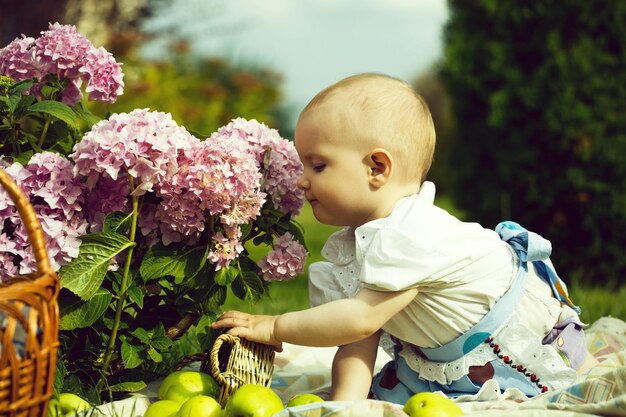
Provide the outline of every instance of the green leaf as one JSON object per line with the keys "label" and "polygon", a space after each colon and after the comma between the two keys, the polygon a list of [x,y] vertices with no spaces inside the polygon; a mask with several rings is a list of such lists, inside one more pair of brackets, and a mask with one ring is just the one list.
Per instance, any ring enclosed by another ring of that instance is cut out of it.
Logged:
{"label": "green leaf", "polygon": [[119,211],[115,211],[107,215],[104,221],[103,227],[103,231],[108,232],[113,232],[121,234],[126,234],[130,228],[131,218],[132,220],[132,214]]}
{"label": "green leaf", "polygon": [[248,224],[246,224],[240,225],[241,235],[240,240],[243,241],[247,238],[251,231],[253,227],[252,223]]}
{"label": "green leaf", "polygon": [[22,95],[22,92],[32,87],[34,83],[34,79],[28,79],[19,82],[13,85],[10,90],[10,94],[14,96],[18,96]]}
{"label": "green leaf", "polygon": [[217,284],[225,286],[230,284],[236,279],[240,272],[238,268],[231,267],[220,268],[222,269],[216,271],[214,279]]}
{"label": "green leaf", "polygon": [[227,287],[215,284],[211,286],[209,290],[208,295],[201,300],[201,305],[205,313],[210,313],[215,312],[220,310],[221,306],[225,303],[227,295]]}
{"label": "green leaf", "polygon": [[25,166],[32,157],[33,153],[34,154],[33,150],[28,150],[14,157],[14,161],[20,163]]}
{"label": "green leaf", "polygon": [[72,108],[78,118],[86,122],[88,125],[90,127],[102,120],[101,118],[95,115],[85,107],[83,103],[80,102]]}
{"label": "green leaf", "polygon": [[4,108],[2,107],[10,108],[11,106],[11,100],[6,96],[0,95],[0,109]]}
{"label": "green leaf", "polygon": [[10,113],[14,113],[20,101],[21,97],[21,95],[13,95],[9,96],[8,106]]}
{"label": "green leaf", "polygon": [[240,299],[255,302],[257,302],[265,292],[265,288],[263,280],[254,272],[246,271],[232,283],[231,288],[234,294]]}
{"label": "green leaf", "polygon": [[16,114],[20,114],[26,109],[30,108],[30,107],[35,101],[35,97],[29,95],[25,95],[20,97],[20,99],[16,106],[15,111]]}
{"label": "green leaf", "polygon": [[123,363],[126,369],[132,369],[140,365],[144,360],[141,354],[144,348],[141,346],[131,344],[126,340],[122,340],[121,353]]}
{"label": "green leaf", "polygon": [[54,384],[54,394],[57,396],[62,392],[64,379],[67,372],[67,369],[63,360],[57,360]]}
{"label": "green leaf", "polygon": [[28,111],[35,112],[40,112],[48,114],[61,120],[68,124],[68,125],[76,128],[77,126],[76,114],[70,107],[63,103],[51,100],[43,100],[45,101],[38,102],[28,107]]}
{"label": "green leaf", "polygon": [[75,302],[65,302],[60,305],[60,324],[59,326],[61,330],[72,330],[78,328],[83,328],[91,325],[99,318],[103,315],[112,299],[112,294],[104,288],[99,288],[93,296],[86,302],[77,297],[71,296]]}
{"label": "green leaf", "polygon": [[152,346],[148,346],[147,353],[148,355],[154,362],[159,363],[163,361],[163,356]]}
{"label": "green leaf", "polygon": [[294,238],[297,241],[302,244],[305,248],[306,250],[306,244],[304,236],[304,234],[302,226],[298,223],[294,221],[290,222],[289,223],[289,228],[288,230]]}
{"label": "green leaf", "polygon": [[163,336],[155,337],[152,339],[151,344],[154,348],[159,350],[160,351],[164,351],[170,348],[173,344],[172,340],[168,337],[164,335]]}
{"label": "green leaf", "polygon": [[135,245],[135,243],[130,241],[124,236],[114,233],[106,232],[83,235],[78,257],[60,269],[59,274],[61,286],[70,290],[85,300],[92,297],[100,286],[108,269],[111,259],[124,251]]}
{"label": "green leaf", "polygon": [[143,292],[140,288],[135,286],[130,286],[127,291],[127,294],[130,300],[134,303],[141,309],[143,308],[144,297],[144,293]]}
{"label": "green leaf", "polygon": [[142,343],[147,344],[151,341],[152,337],[152,332],[150,332],[143,328],[137,328],[132,331],[131,330],[131,334],[139,339]]}
{"label": "green leaf", "polygon": [[147,387],[147,384],[143,381],[127,381],[129,382],[124,382],[117,384],[109,386],[108,389],[112,392],[137,392]]}
{"label": "green leaf", "polygon": [[181,279],[192,276],[203,266],[206,260],[205,252],[205,248],[201,246],[194,247],[180,246],[173,246],[166,247],[158,243],[148,250],[143,259],[140,269],[140,273],[144,281],[169,276]]}

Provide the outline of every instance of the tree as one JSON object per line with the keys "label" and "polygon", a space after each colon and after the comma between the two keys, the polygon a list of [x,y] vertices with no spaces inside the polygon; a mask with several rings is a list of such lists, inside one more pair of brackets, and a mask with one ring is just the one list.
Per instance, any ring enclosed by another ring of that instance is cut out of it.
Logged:
{"label": "tree", "polygon": [[423,98],[427,104],[431,113],[435,127],[437,144],[436,147],[435,160],[429,172],[428,178],[432,180],[436,183],[438,196],[449,193],[450,183],[449,168],[445,163],[449,155],[451,142],[452,126],[451,104],[449,96],[442,82],[441,77],[436,66],[429,69],[415,78],[412,83],[413,87]]}
{"label": "tree", "polygon": [[622,252],[626,243],[626,165],[622,160],[626,152],[626,73],[624,63],[626,52],[626,2],[577,0],[520,2],[512,0],[450,0],[450,19],[444,31],[445,53],[442,74],[452,99],[456,130],[449,160],[455,201],[476,220],[492,226],[503,218],[510,218],[550,239],[554,245],[553,258],[561,274],[575,276],[586,281],[615,282],[626,272],[626,259]]}

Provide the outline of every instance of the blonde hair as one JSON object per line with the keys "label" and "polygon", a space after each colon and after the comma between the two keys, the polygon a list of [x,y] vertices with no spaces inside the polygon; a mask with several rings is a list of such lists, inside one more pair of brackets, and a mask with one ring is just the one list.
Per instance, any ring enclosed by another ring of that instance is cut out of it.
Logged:
{"label": "blonde hair", "polygon": [[368,146],[382,147],[391,152],[398,169],[399,176],[407,181],[416,180],[421,184],[425,179],[433,160],[436,138],[433,121],[427,105],[420,95],[415,92],[406,82],[383,74],[366,73],[348,77],[326,88],[316,95],[302,111],[300,117],[313,109],[330,102],[335,98],[341,98],[343,107],[351,112],[349,128],[354,130],[360,142]]}

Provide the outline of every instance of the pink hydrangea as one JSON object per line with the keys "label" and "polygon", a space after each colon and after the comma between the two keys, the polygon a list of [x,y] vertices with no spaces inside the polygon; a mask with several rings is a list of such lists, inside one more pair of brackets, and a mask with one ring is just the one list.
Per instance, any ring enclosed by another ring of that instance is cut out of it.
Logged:
{"label": "pink hydrangea", "polygon": [[22,186],[30,190],[31,196],[41,198],[45,205],[51,209],[59,212],[59,217],[69,220],[75,217],[82,209],[84,202],[84,194],[85,186],[73,173],[73,166],[69,160],[55,153],[48,151],[34,154],[29,161],[25,168],[31,175],[23,181]]}
{"label": "pink hydrangea", "polygon": [[179,158],[179,168],[176,173],[162,182],[158,193],[162,200],[155,216],[161,223],[161,229],[165,245],[169,242],[183,241],[187,243],[195,243],[204,230],[206,222],[211,221],[206,215],[218,217],[224,226],[234,226],[247,223],[256,219],[265,200],[265,194],[259,191],[261,174],[258,170],[254,159],[239,142],[217,139],[210,139],[195,143],[193,147],[185,151]]}
{"label": "pink hydrangea", "polygon": [[74,25],[49,24],[49,30],[41,32],[41,36],[37,38],[27,37],[17,38],[0,50],[0,75],[6,75],[17,81],[34,78],[40,81],[25,93],[39,96],[47,75],[56,75],[58,79],[68,84],[61,94],[61,101],[69,105],[74,105],[82,99],[81,88],[83,81],[87,83],[86,90],[90,100],[113,102],[123,93],[123,75],[120,64],[103,48],[95,48],[90,41],[77,31]]}
{"label": "pink hydrangea", "polygon": [[212,263],[216,265],[216,271],[229,266],[230,262],[236,258],[244,249],[240,241],[241,233],[240,228],[226,228],[226,236],[221,232],[216,233],[213,237],[213,247],[208,256],[208,260]]}
{"label": "pink hydrangea", "polygon": [[94,100],[112,103],[123,93],[124,82],[123,81],[123,75],[120,64],[117,63],[112,54],[102,47],[98,48],[93,48],[87,53],[84,64],[79,70],[84,76],[85,81],[87,85],[85,90],[88,94],[89,100]]}
{"label": "pink hydrangea", "polygon": [[44,74],[59,74],[59,79],[72,78],[77,78],[80,76],[79,69],[83,66],[87,54],[93,47],[90,41],[77,31],[76,27],[72,25],[62,25],[58,23],[49,24],[49,30],[41,32],[41,36],[35,40],[36,52],[36,58],[40,65]]}
{"label": "pink hydrangea", "polygon": [[[25,167],[16,162],[9,166],[4,162],[5,170],[15,181],[29,199],[43,229],[45,242],[52,268],[56,270],[77,256],[80,243],[79,236],[86,232],[87,224],[84,218],[82,208],[83,199],[82,194],[84,186],[73,177],[71,163],[58,155],[50,152],[45,152],[34,155]],[[22,222],[7,194],[3,189],[0,193],[0,212],[5,215],[5,221],[0,232],[4,234],[12,241],[10,255],[5,254],[2,261],[4,270],[14,270],[7,262],[19,263],[18,271],[21,275],[36,271],[36,262],[30,247],[30,243]],[[5,241],[5,247],[9,247]]]}
{"label": "pink hydrangea", "polygon": [[[247,120],[243,118],[236,118],[227,125],[222,127],[210,137],[213,138],[227,138],[231,140],[245,141],[249,146],[249,152],[253,154],[260,169],[264,171],[265,178],[263,188],[271,197],[273,204],[285,214],[298,215],[304,203],[304,192],[297,185],[297,181],[303,170],[302,164],[292,143],[280,136],[277,130],[270,128],[266,125],[255,120]],[[269,160],[266,167],[266,155],[268,147],[270,149]]]}
{"label": "pink hydrangea", "polygon": [[4,278],[18,275],[19,271],[16,262],[15,255],[19,254],[16,242],[4,233],[0,233],[0,284]]}
{"label": "pink hydrangea", "polygon": [[[41,216],[40,221],[46,238],[45,240],[51,266],[55,271],[78,256],[80,244],[81,244],[80,236],[86,233],[87,229],[87,224],[82,217],[77,216],[71,219],[60,219],[53,216]],[[28,252],[28,261],[27,266],[21,268],[21,273],[28,273],[37,266],[30,252]]]}
{"label": "pink hydrangea", "polygon": [[68,156],[75,162],[75,173],[87,177],[87,184],[92,188],[101,176],[106,176],[114,180],[128,175],[134,179],[134,195],[139,196],[154,190],[154,186],[164,181],[178,171],[177,158],[180,152],[190,148],[198,139],[194,137],[183,127],[175,123],[170,114],[144,109],[136,109],[129,113],[114,114],[107,120],[101,121],[92,127],[74,147],[73,153]]}
{"label": "pink hydrangea", "polygon": [[94,232],[101,231],[106,216],[110,213],[117,211],[127,212],[129,208],[128,198],[130,194],[130,188],[127,178],[123,177],[114,180],[106,176],[102,176],[86,196],[86,217],[90,224],[90,232]]}
{"label": "pink hydrangea", "polygon": [[40,78],[42,74],[41,68],[37,65],[35,43],[35,39],[31,37],[27,37],[22,34],[22,38],[16,38],[4,48],[0,49],[0,74],[8,76],[16,81],[20,81],[31,78]]}
{"label": "pink hydrangea", "polygon": [[303,245],[296,241],[290,233],[287,233],[277,238],[274,243],[273,248],[266,257],[262,258],[258,263],[263,275],[263,278],[267,281],[283,281],[292,279],[303,272],[306,262],[307,253]]}

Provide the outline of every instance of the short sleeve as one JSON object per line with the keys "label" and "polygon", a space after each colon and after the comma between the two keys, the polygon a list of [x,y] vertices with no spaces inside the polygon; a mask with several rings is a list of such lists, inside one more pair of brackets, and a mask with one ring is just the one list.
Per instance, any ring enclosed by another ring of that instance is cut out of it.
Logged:
{"label": "short sleeve", "polygon": [[309,280],[308,284],[309,296],[309,300],[311,307],[312,307],[343,298],[345,298],[336,282],[332,278],[332,264],[328,262],[315,262],[309,268]]}
{"label": "short sleeve", "polygon": [[362,287],[361,283],[354,272],[356,269],[353,264],[349,264],[341,266],[335,265],[329,262],[315,262],[309,268],[309,302],[312,307],[333,301],[341,299],[353,297]]}

